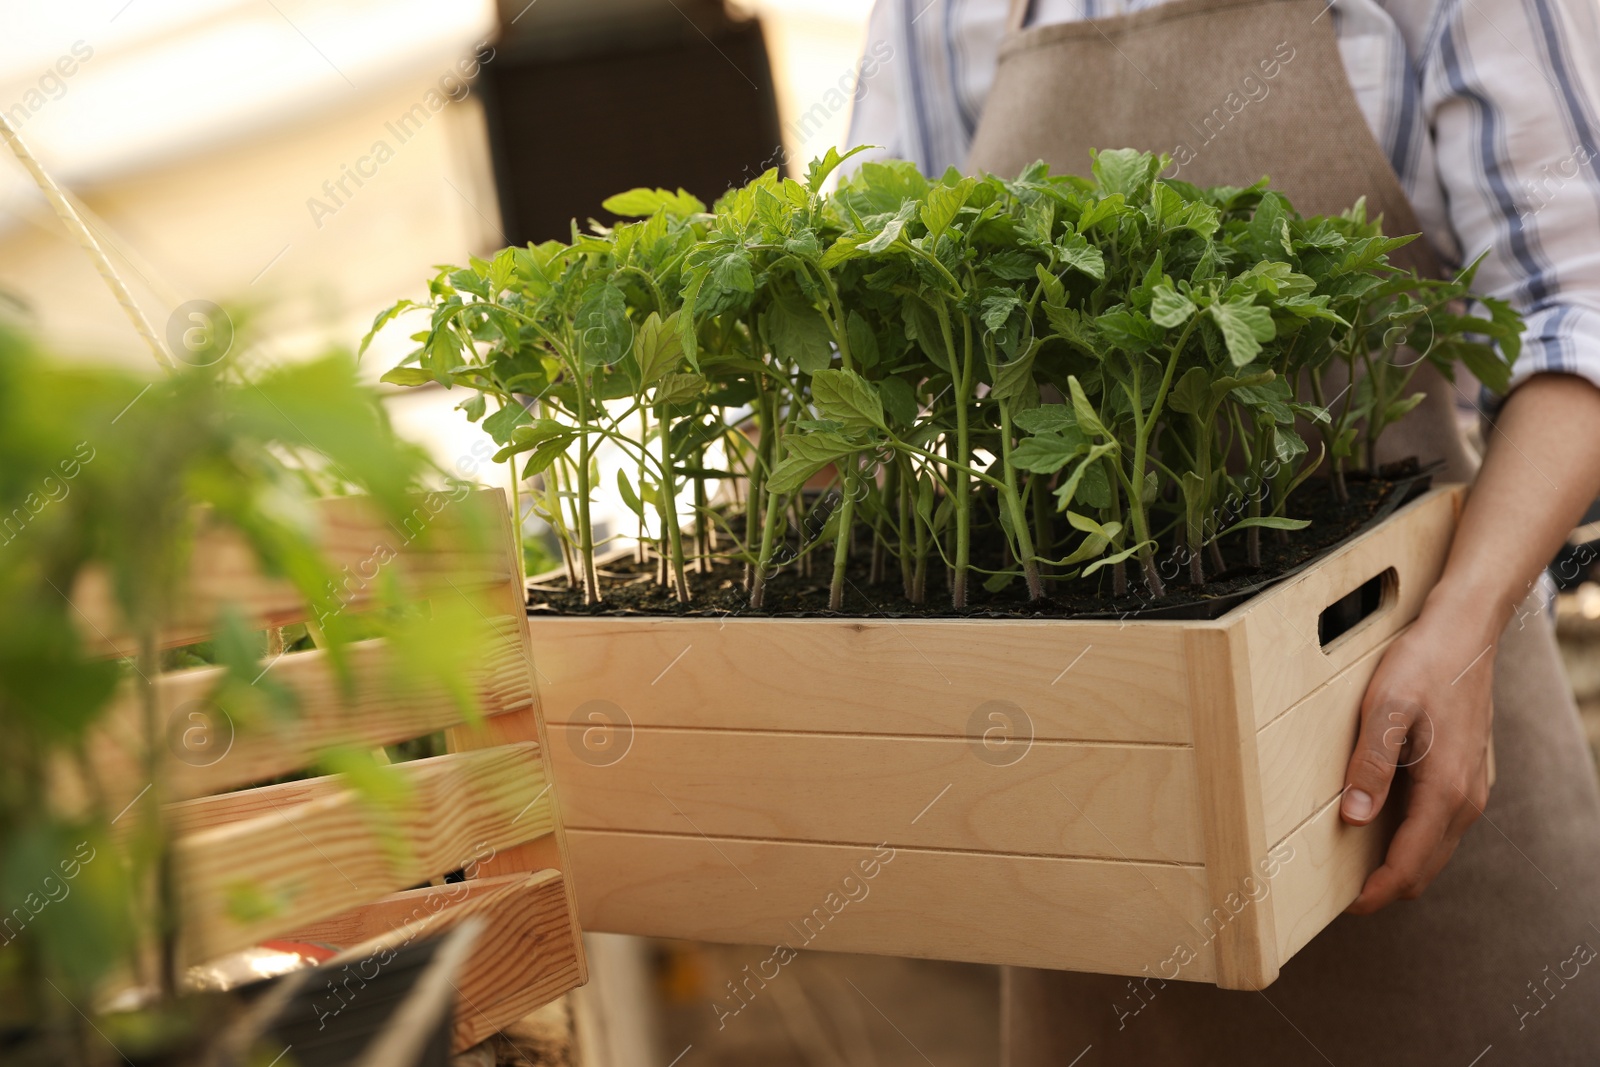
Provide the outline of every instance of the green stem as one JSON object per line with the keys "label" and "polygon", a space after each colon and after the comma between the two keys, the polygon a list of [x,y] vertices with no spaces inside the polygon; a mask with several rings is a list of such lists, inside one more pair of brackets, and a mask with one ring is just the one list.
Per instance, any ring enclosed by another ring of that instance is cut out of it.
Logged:
{"label": "green stem", "polygon": [[1010,512],[1018,549],[1018,556],[1022,563],[1030,600],[1041,600],[1045,594],[1034,549],[1029,520],[1023,509],[1017,481],[1016,470],[1011,461],[1012,448],[1012,422],[1009,402],[1002,400],[999,404],[1001,420],[1002,468],[1007,490],[1005,496]]}
{"label": "green stem", "polygon": [[[955,481],[955,557],[951,585],[951,607],[959,611],[967,606],[967,580],[970,561],[971,535],[971,478],[963,477]],[[972,341],[970,320],[963,318],[964,336],[955,396],[956,433],[950,465],[953,470],[967,471],[970,454],[969,401],[972,385]],[[942,302],[934,305],[944,343],[953,363],[956,358],[955,343],[947,309]]]}
{"label": "green stem", "polygon": [[687,603],[690,597],[686,579],[681,525],[677,508],[676,477],[672,460],[670,426],[666,404],[657,409],[657,418],[662,444],[662,464],[663,470],[662,495],[666,537],[670,556],[671,574],[675,596],[679,603]]}
{"label": "green stem", "polygon": [[579,552],[583,576],[586,605],[599,604],[601,599],[595,565],[591,508],[591,453],[585,392],[586,376],[580,372],[574,376],[576,387],[579,451],[576,476],[579,535]]}
{"label": "green stem", "polygon": [[855,483],[857,478],[855,458],[851,457],[845,462],[849,465],[844,472],[841,491],[843,495],[839,513],[831,579],[829,609],[837,612],[843,609],[844,592],[855,506]]}

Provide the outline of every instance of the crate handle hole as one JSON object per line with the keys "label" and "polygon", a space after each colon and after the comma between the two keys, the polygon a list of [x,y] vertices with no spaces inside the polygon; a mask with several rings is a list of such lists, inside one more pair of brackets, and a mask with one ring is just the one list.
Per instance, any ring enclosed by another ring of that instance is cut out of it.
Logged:
{"label": "crate handle hole", "polygon": [[1318,626],[1319,643],[1325,653],[1334,643],[1362,628],[1395,602],[1398,591],[1398,574],[1394,567],[1390,567],[1331,604],[1319,615]]}

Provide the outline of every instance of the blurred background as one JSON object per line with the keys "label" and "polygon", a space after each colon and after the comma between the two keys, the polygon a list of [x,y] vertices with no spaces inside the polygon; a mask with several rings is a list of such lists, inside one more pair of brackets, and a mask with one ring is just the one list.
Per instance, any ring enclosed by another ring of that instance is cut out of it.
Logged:
{"label": "blurred background", "polygon": [[[377,311],[402,296],[422,296],[433,267],[512,244],[568,236],[571,220],[599,216],[603,198],[636,185],[685,187],[706,201],[773,166],[797,167],[846,136],[852,82],[871,0],[454,0],[446,5],[418,0],[100,0],[63,4],[13,3],[0,39],[0,109],[47,170],[67,190],[160,335],[174,309],[194,299],[213,301],[247,322],[246,336],[271,356],[288,357],[359,342]],[[0,295],[59,353],[150,359],[84,255],[8,152],[0,157]],[[466,454],[480,433],[450,410],[456,400],[437,388],[394,397],[396,421],[448,461]],[[402,328],[382,336],[364,362],[374,380],[409,347]]]}
{"label": "blurred background", "polygon": [[[59,4],[8,2],[0,45],[0,111],[74,201],[160,334],[181,304],[204,299],[231,310],[262,357],[289,359],[359,342],[377,311],[403,296],[421,297],[435,265],[566,234],[596,215],[605,196],[637,185],[684,187],[705,201],[775,165],[799,174],[813,156],[845,142],[871,0],[341,0],[104,0]],[[806,953],[769,992],[724,1026],[713,1007],[755,956],[750,949],[598,937],[591,947],[597,980],[571,1003],[530,1022],[519,1049],[502,1048],[502,1063],[869,1065],[994,1063],[998,1031],[998,974],[991,968]],[[143,365],[150,358],[84,255],[11,155],[0,151],[0,296],[62,358],[93,356]],[[1594,741],[1600,741],[1600,586],[1592,582],[1595,551],[1573,556],[1558,609],[1563,648]],[[440,387],[392,393],[395,422],[450,467],[483,440]],[[363,364],[373,381],[408,349],[404,328],[384,333]],[[1600,538],[1600,523],[1574,535],[1575,544]]]}

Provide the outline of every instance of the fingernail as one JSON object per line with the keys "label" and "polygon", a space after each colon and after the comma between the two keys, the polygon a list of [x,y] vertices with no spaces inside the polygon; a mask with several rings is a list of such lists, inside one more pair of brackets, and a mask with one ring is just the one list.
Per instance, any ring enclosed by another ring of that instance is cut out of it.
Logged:
{"label": "fingernail", "polygon": [[1359,821],[1367,819],[1371,815],[1373,808],[1373,798],[1365,792],[1357,789],[1350,789],[1346,794],[1342,805],[1345,816],[1351,819]]}

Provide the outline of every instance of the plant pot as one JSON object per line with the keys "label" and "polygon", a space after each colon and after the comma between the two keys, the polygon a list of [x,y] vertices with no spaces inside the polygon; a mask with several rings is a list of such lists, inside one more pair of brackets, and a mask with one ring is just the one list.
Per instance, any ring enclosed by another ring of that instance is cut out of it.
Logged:
{"label": "plant pot", "polygon": [[1345,827],[1337,809],[1364,688],[1389,644],[1415,617],[1442,568],[1462,501],[1460,487],[1436,489],[1216,620],[907,620],[533,616],[530,622],[584,929],[776,946],[743,981],[750,996],[798,949],[812,948],[1183,979],[1249,990],[1271,984],[1283,964],[1347,906],[1382,855],[1392,826]]}

